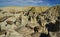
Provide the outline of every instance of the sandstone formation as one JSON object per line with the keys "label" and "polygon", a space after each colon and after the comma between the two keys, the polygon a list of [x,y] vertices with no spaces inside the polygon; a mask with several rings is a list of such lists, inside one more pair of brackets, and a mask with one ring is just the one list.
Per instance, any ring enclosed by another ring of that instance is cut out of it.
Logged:
{"label": "sandstone formation", "polygon": [[30,7],[8,7],[0,8],[0,36],[3,37],[60,37],[60,6],[47,7],[43,6],[39,7],[34,6],[36,7],[28,6]]}

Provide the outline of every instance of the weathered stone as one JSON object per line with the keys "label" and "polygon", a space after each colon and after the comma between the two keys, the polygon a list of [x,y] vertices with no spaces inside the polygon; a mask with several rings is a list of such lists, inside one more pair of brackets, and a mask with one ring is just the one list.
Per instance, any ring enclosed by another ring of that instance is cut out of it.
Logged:
{"label": "weathered stone", "polygon": [[[44,37],[48,37],[50,35],[51,37],[58,37],[56,36],[58,34],[57,31],[59,32],[60,31],[60,6],[55,6],[50,8],[50,7],[20,7],[20,8],[18,7],[18,8],[16,8],[14,7],[14,8],[13,7],[11,8],[11,7],[5,7],[5,8],[2,8],[2,11],[0,10],[0,26],[2,27],[0,28],[0,33],[3,34],[5,33],[6,37],[10,36],[9,37],[43,37],[44,36]],[[4,32],[6,31],[7,33]],[[3,33],[1,31],[3,31]],[[5,31],[2,30],[5,30]],[[57,20],[57,21],[56,20]],[[55,34],[54,33],[55,33]],[[54,35],[53,34],[54,34]],[[60,34],[59,35],[60,35]],[[14,36],[15,35],[15,36]]]}

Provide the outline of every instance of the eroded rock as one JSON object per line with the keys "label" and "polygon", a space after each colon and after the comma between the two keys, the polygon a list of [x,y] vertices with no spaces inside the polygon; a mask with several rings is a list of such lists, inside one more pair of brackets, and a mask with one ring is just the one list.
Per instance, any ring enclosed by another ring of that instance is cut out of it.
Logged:
{"label": "eroded rock", "polygon": [[[0,17],[0,26],[1,26],[1,30],[0,30],[1,36],[3,34],[7,35],[7,33],[5,33],[5,31],[8,32],[8,36],[10,36],[11,37],[11,35],[15,34],[15,35],[17,34],[22,36],[16,36],[16,37],[54,37],[54,36],[57,37],[58,36],[59,37],[60,34],[56,32],[58,32],[60,31],[60,7],[59,6],[55,6],[50,8],[49,7],[25,7],[25,8],[23,8],[21,7],[21,8],[4,8],[2,9],[3,11],[0,10],[0,15],[2,16]],[[5,30],[5,31],[3,31],[3,33],[1,33],[1,30]],[[59,35],[56,34],[59,34]],[[10,35],[10,34],[12,34]],[[7,9],[8,9],[8,10]],[[54,33],[55,33],[55,34]],[[53,34],[54,34],[54,35]],[[57,36],[56,35],[57,35]],[[13,36],[12,37],[13,37]]]}

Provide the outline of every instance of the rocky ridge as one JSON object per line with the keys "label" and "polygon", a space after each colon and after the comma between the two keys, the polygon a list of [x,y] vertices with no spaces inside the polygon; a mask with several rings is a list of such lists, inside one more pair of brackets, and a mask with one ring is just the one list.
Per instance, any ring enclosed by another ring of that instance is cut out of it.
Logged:
{"label": "rocky ridge", "polygon": [[[53,7],[5,7],[5,8],[2,8],[0,9],[0,32],[1,34],[0,35],[4,34],[4,36],[8,37],[9,36],[9,37],[15,37],[14,35],[18,35],[18,36],[16,36],[16,37],[60,37],[59,35],[60,35],[60,30],[59,29],[60,29],[60,6],[53,6]],[[13,35],[13,36],[10,35]],[[59,34],[59,35],[58,34]]]}

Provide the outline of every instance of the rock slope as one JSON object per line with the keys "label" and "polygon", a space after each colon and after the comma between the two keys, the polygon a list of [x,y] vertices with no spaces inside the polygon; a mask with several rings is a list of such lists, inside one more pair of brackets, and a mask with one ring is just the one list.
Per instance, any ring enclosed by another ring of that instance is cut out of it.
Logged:
{"label": "rock slope", "polygon": [[47,7],[43,6],[39,7],[35,7],[29,6],[31,7],[8,7],[0,8],[0,36],[3,37],[60,37],[60,6]]}

